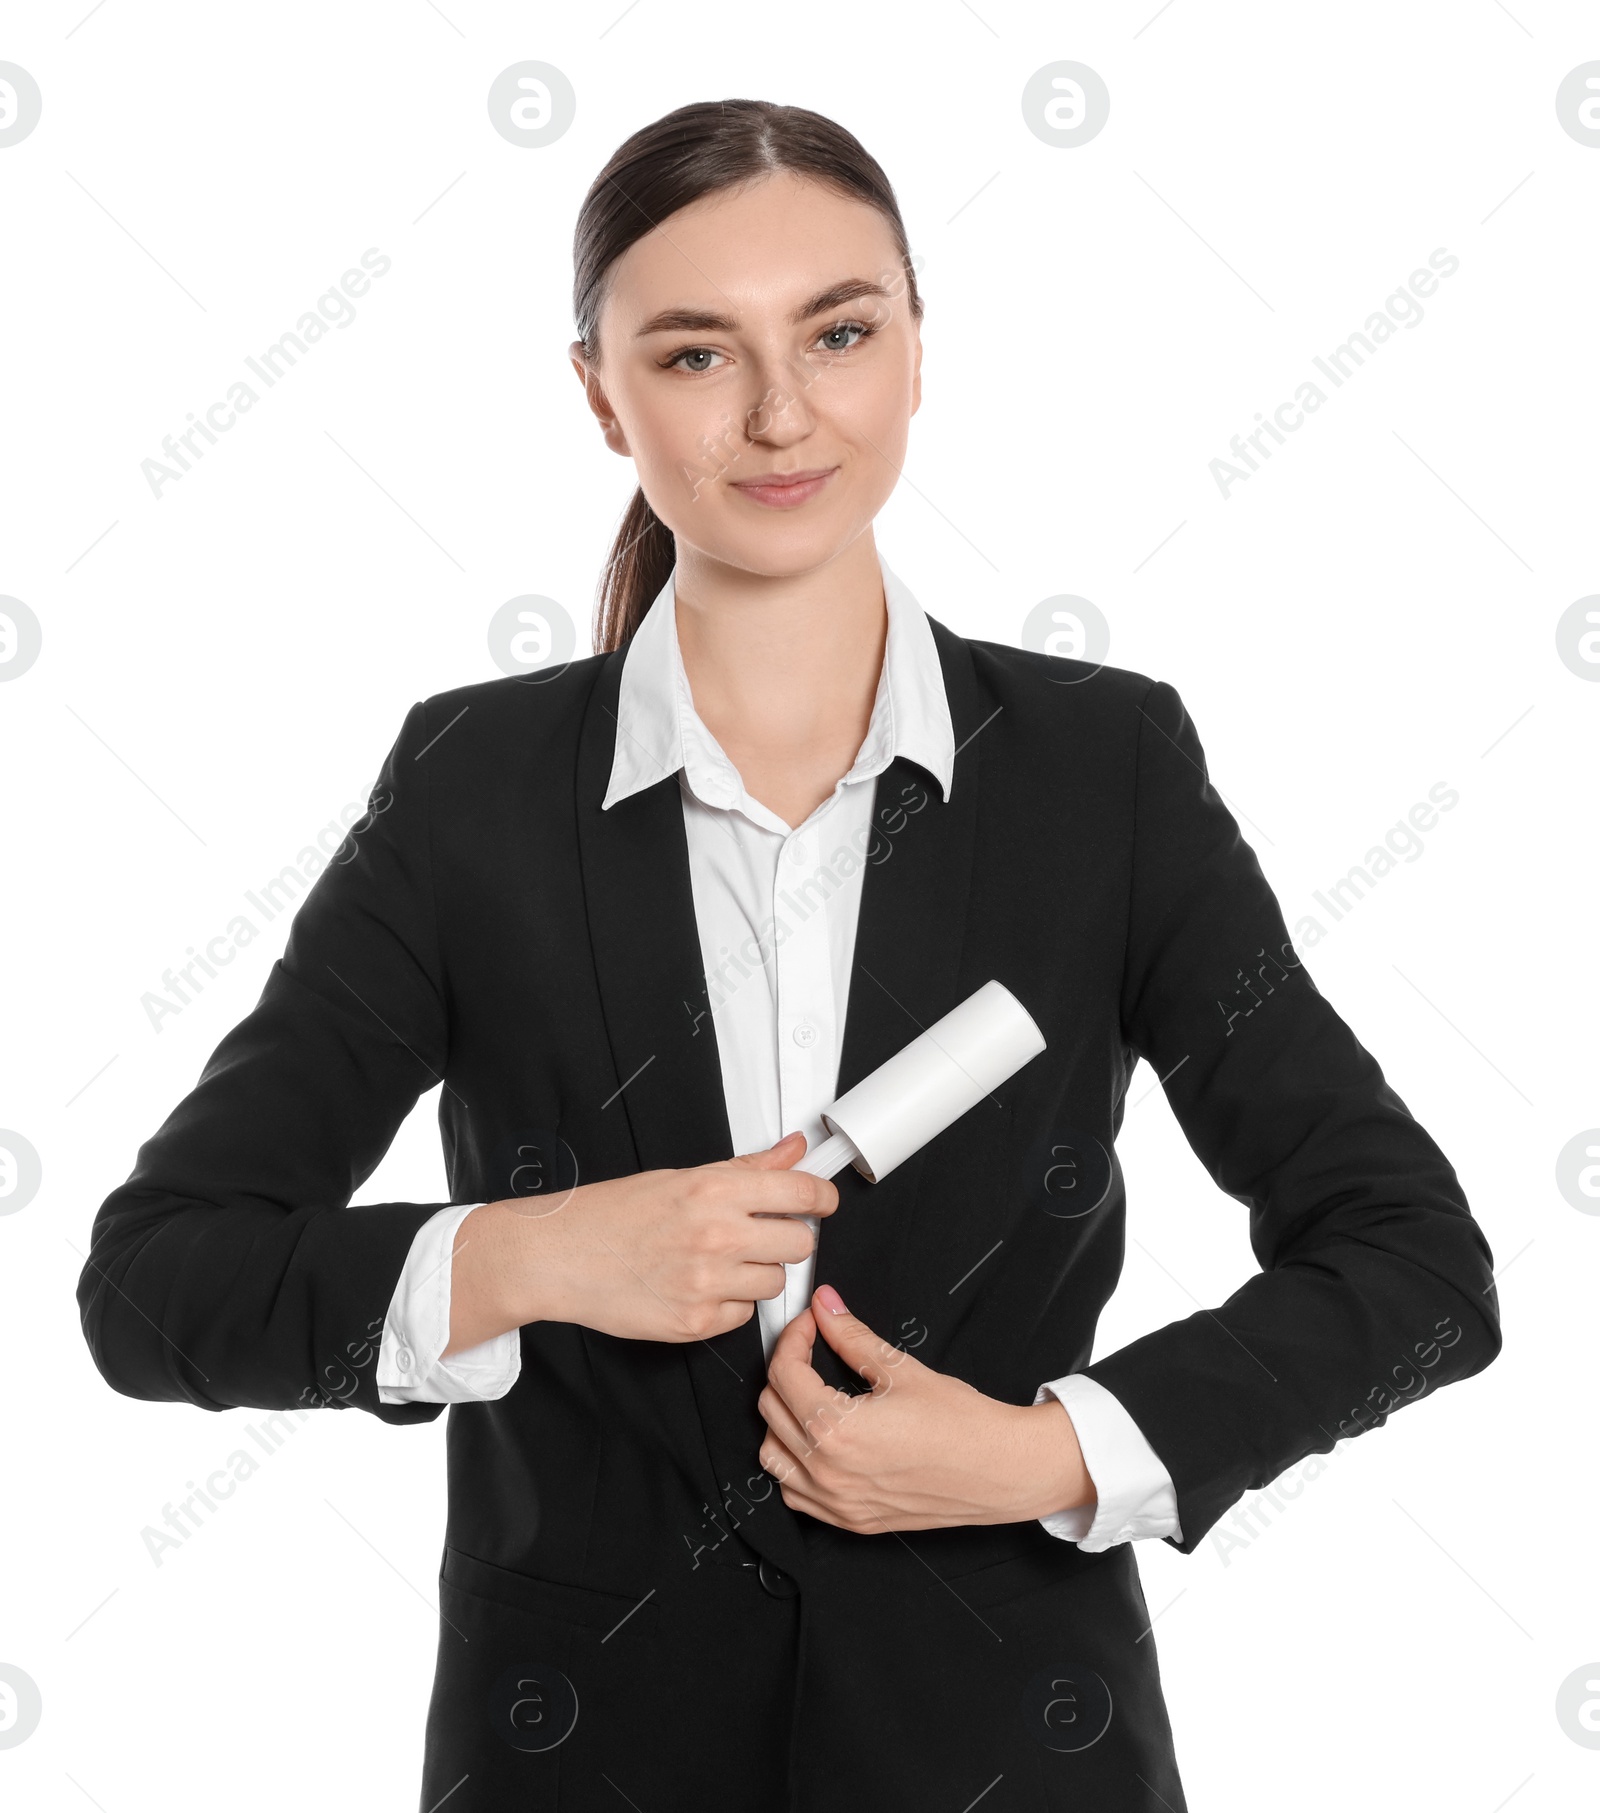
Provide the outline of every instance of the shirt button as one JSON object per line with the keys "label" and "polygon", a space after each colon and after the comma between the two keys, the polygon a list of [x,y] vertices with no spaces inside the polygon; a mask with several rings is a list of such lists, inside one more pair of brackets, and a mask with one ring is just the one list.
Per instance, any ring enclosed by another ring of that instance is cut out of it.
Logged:
{"label": "shirt button", "polygon": [[398,1368],[403,1374],[412,1371],[413,1359],[409,1350],[401,1348],[396,1351],[395,1359]]}
{"label": "shirt button", "polygon": [[803,1021],[796,1024],[792,1033],[794,1043],[803,1049],[808,1049],[815,1045],[819,1036],[817,1028],[809,1022]]}
{"label": "shirt button", "polygon": [[807,847],[803,839],[792,839],[788,846],[788,855],[791,862],[797,865],[802,864],[807,860]]}

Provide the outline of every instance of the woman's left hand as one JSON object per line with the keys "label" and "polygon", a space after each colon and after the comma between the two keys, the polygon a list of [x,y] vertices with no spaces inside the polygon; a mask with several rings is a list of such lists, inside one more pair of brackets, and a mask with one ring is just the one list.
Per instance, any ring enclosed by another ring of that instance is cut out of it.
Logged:
{"label": "woman's left hand", "polygon": [[[1024,1521],[1096,1502],[1069,1413],[1055,1398],[1026,1408],[987,1397],[961,1379],[937,1372],[884,1340],[848,1312],[831,1286],[821,1286],[775,1342],[759,1407],[769,1430],[760,1450],[761,1466],[779,1480],[785,1503],[829,1524],[859,1533]],[[852,1397],[827,1385],[809,1362],[818,1330],[831,1348],[873,1388]]]}

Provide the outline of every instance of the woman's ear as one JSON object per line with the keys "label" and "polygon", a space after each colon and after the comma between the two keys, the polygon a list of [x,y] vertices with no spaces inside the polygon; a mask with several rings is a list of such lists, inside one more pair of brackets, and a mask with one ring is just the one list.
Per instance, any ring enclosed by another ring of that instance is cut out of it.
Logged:
{"label": "woman's ear", "polygon": [[603,388],[598,374],[590,364],[582,341],[574,340],[569,347],[569,358],[585,393],[586,402],[603,429],[606,446],[624,456],[631,456],[631,450]]}
{"label": "woman's ear", "polygon": [[914,365],[910,414],[914,415],[920,407],[921,395],[920,375],[922,358],[922,345],[919,322],[913,320]]}

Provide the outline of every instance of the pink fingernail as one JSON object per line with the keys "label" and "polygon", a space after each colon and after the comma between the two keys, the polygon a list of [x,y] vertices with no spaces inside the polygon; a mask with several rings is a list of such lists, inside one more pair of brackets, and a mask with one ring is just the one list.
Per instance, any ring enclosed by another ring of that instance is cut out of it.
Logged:
{"label": "pink fingernail", "polygon": [[833,1286],[824,1283],[817,1289],[817,1296],[830,1313],[835,1314],[847,1313],[845,1304]]}

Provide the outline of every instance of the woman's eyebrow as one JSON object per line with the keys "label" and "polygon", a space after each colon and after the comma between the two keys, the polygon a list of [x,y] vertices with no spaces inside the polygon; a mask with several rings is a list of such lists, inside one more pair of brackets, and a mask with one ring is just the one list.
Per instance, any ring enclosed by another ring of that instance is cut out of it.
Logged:
{"label": "woman's eyebrow", "polygon": [[[732,317],[705,309],[679,306],[665,309],[654,315],[636,331],[636,337],[667,331],[736,331],[738,323]],[[844,303],[864,297],[889,298],[890,291],[877,281],[861,278],[851,278],[832,284],[797,307],[790,316],[791,323],[799,324]]]}

